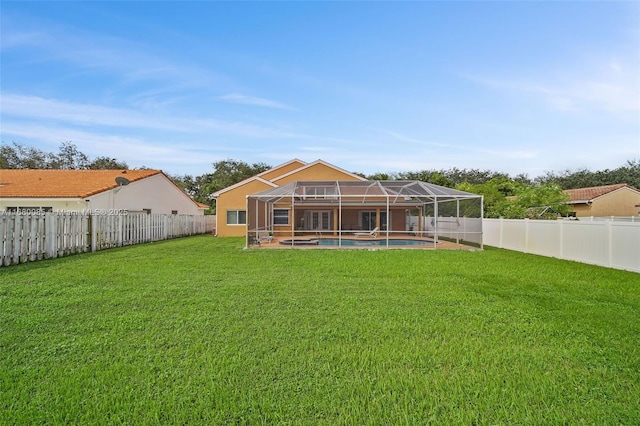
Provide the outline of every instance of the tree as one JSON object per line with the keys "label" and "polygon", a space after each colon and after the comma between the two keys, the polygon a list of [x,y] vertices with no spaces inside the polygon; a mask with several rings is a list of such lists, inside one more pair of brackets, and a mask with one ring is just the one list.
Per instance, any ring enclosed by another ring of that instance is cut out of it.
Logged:
{"label": "tree", "polygon": [[552,183],[547,184],[527,186],[522,188],[517,195],[515,201],[521,208],[525,209],[525,216],[533,218],[535,215],[527,215],[526,210],[534,208],[549,208],[563,216],[567,215],[571,209],[566,203],[570,197],[565,193],[559,185]]}
{"label": "tree", "polygon": [[214,192],[232,185],[269,169],[272,167],[264,163],[255,163],[251,165],[242,161],[227,159],[213,163],[214,172],[212,174],[211,188]]}
{"label": "tree", "polygon": [[383,173],[378,172],[371,175],[365,176],[366,179],[371,180],[377,180],[382,181],[391,180],[395,180],[395,178],[393,174]]}
{"label": "tree", "polygon": [[211,173],[194,177],[190,175],[181,175],[171,176],[171,179],[197,201],[209,205],[214,201],[209,197],[215,191],[212,186],[213,178]]}
{"label": "tree", "polygon": [[483,183],[470,183],[466,182],[456,185],[456,189],[476,194],[483,195],[484,199],[483,203],[484,207],[484,217],[495,218],[507,215],[510,217],[517,214],[509,204],[508,196],[513,196],[514,191],[510,184],[511,182],[507,181],[503,178],[495,178]]}
{"label": "tree", "polygon": [[546,172],[544,176],[536,178],[536,182],[541,183],[555,183],[559,185],[564,189],[572,189],[615,184],[626,183],[636,188],[640,188],[640,160],[628,160],[625,165],[612,170],[607,169],[599,171],[593,172],[587,169],[581,169],[573,171],[569,170],[560,173],[552,172]]}
{"label": "tree", "polygon": [[549,207],[564,216],[568,214],[570,209],[566,202],[569,198],[557,184],[528,185],[511,179],[503,178],[493,178],[485,183],[477,184],[464,183],[457,186],[457,189],[482,195],[484,196],[484,217],[491,218],[517,218],[534,217],[527,213],[533,209]]}
{"label": "tree", "polygon": [[127,164],[114,158],[104,157],[98,157],[92,161],[89,160],[88,156],[80,151],[75,144],[68,141],[60,144],[59,150],[58,154],[48,153],[33,147],[28,147],[18,143],[14,142],[10,145],[3,143],[0,147],[0,168],[5,169],[63,169],[67,170],[98,169],[128,169]]}
{"label": "tree", "polygon": [[0,168],[5,169],[50,169],[55,160],[55,155],[50,153],[45,152],[36,148],[25,146],[15,142],[10,145],[4,144],[0,148]]}
{"label": "tree", "polygon": [[96,158],[88,164],[87,168],[93,170],[115,170],[119,169],[124,170],[128,169],[128,166],[126,162],[117,160],[118,159],[101,156]]}
{"label": "tree", "polygon": [[231,159],[227,159],[213,163],[214,173],[208,173],[194,177],[190,175],[174,176],[171,177],[177,185],[181,187],[197,201],[211,206],[211,210],[215,213],[215,202],[210,195],[219,190],[227,187],[258,174],[271,168],[272,167],[264,163],[259,163],[249,164],[245,162]]}
{"label": "tree", "polygon": [[79,151],[76,145],[68,141],[66,142],[62,142],[59,148],[59,153],[57,156],[53,156],[52,161],[52,168],[56,169],[71,170],[76,170],[87,169],[89,165],[89,160],[86,154]]}

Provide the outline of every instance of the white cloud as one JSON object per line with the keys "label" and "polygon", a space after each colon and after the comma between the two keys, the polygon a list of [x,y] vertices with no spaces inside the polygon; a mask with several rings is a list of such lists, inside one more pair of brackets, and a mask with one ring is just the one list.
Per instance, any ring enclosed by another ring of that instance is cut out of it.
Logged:
{"label": "white cloud", "polygon": [[186,89],[219,91],[223,88],[236,85],[234,79],[213,69],[194,65],[177,58],[173,58],[165,51],[160,51],[147,44],[108,35],[103,35],[55,23],[48,20],[26,19],[15,15],[3,16],[2,50],[10,50],[33,51],[33,61],[41,64],[54,63],[70,64],[75,68],[75,72],[102,73],[115,78],[129,95],[132,86],[140,83],[146,85],[161,85],[164,91],[173,93],[182,92]]}
{"label": "white cloud", "polygon": [[416,145],[429,146],[436,148],[445,148],[441,149],[431,150],[438,152],[438,155],[448,152],[465,153],[477,153],[488,154],[495,158],[514,159],[528,159],[535,158],[538,154],[534,151],[523,150],[503,149],[498,150],[494,149],[488,149],[480,147],[475,147],[470,144],[465,145],[457,144],[448,144],[436,142],[425,141],[401,134],[397,132],[387,131],[386,134],[399,141]]}
{"label": "white cloud", "polygon": [[171,124],[171,120],[157,119],[145,115],[133,110],[113,108],[95,105],[73,103],[33,96],[28,96],[9,93],[2,93],[2,101],[0,105],[2,115],[5,120],[7,116],[31,119],[41,119],[64,122],[76,125],[95,125],[125,127],[147,127],[176,130],[180,128],[175,122]]}
{"label": "white cloud", "polygon": [[59,122],[74,126],[103,126],[129,128],[141,128],[157,130],[164,130],[187,133],[207,132],[211,131],[248,137],[265,138],[295,138],[303,136],[293,132],[282,131],[241,122],[232,122],[220,120],[213,118],[195,118],[169,117],[162,115],[150,115],[133,110],[67,102],[51,99],[7,93],[2,93],[2,100],[0,104],[0,111],[2,115],[3,127],[2,132],[7,133],[6,126],[9,122],[8,117],[33,120],[46,120],[50,122]]}
{"label": "white cloud", "polygon": [[292,108],[284,104],[278,102],[263,98],[244,95],[236,93],[224,95],[217,98],[224,101],[233,103],[256,106],[279,109],[292,109]]}
{"label": "white cloud", "polygon": [[575,69],[568,67],[559,72],[549,71],[534,79],[529,77],[494,78],[472,77],[467,78],[483,85],[494,89],[532,95],[543,99],[555,110],[576,112],[593,110],[616,113],[639,112],[640,107],[640,65],[635,58],[624,61],[613,59],[595,64],[584,64],[583,69]]}

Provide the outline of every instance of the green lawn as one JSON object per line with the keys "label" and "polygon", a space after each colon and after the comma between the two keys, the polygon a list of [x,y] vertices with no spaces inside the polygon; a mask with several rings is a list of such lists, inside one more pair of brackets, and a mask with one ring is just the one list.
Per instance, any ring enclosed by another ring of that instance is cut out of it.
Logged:
{"label": "green lawn", "polygon": [[482,251],[358,250],[242,250],[243,240],[202,236],[0,268],[0,424],[9,424],[427,424],[612,424],[640,425],[640,274],[494,249]]}

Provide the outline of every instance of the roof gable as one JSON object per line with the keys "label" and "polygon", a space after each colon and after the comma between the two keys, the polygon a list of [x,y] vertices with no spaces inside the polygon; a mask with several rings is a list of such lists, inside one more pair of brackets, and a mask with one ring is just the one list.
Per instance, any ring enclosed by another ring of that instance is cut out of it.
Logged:
{"label": "roof gable", "polygon": [[255,181],[258,181],[272,187],[276,187],[279,186],[263,178],[258,175],[248,178],[228,187],[222,189],[210,195],[215,198],[222,194],[248,184]]}
{"label": "roof gable", "polygon": [[569,203],[585,203],[619,190],[627,188],[632,191],[640,193],[637,189],[632,187],[625,183],[619,184],[600,186],[567,190],[563,191],[568,194],[570,198]]}
{"label": "roof gable", "polygon": [[[324,161],[320,159],[272,179],[273,182],[279,184],[288,183],[297,180],[312,180],[305,176],[300,179],[295,175],[301,175],[305,172],[309,172],[312,168],[325,169],[331,169],[332,171],[352,180],[367,181],[367,179],[353,173],[347,171]],[[347,180],[345,179],[335,179],[324,177],[322,177],[318,180]]]}
{"label": "roof gable", "polygon": [[[359,180],[366,181],[367,179],[349,172],[319,159],[312,163],[306,163],[298,159],[294,159],[290,161],[253,176],[228,187],[216,191],[211,196],[215,198],[224,193],[235,189],[257,179],[274,187],[287,183],[294,180],[299,180],[294,175],[301,173],[318,166],[326,167],[339,174],[345,179]],[[328,180],[324,176],[321,180]]]}
{"label": "roof gable", "polygon": [[236,183],[227,187],[221,189],[210,195],[215,198],[226,192],[237,188],[257,179],[263,182],[268,183],[272,186],[277,186],[268,182],[272,180],[272,178],[288,171],[292,168],[298,168],[306,164],[306,163],[298,159],[294,159],[274,167],[270,169]]}
{"label": "roof gable", "polygon": [[277,177],[294,170],[303,167],[308,164],[296,158],[287,162],[274,167],[266,171],[259,173],[257,176],[267,180],[272,180]]}
{"label": "roof gable", "polygon": [[164,174],[159,170],[76,170],[6,169],[0,171],[0,198],[85,198],[117,187],[116,178],[121,177],[126,178],[130,183],[159,174]]}

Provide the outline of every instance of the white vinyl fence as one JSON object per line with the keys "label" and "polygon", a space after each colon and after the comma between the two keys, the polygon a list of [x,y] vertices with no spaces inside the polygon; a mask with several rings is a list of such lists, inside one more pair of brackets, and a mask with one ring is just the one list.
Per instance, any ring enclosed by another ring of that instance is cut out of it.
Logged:
{"label": "white vinyl fence", "polygon": [[518,251],[631,271],[640,272],[640,221],[598,220],[578,220],[574,221],[556,220],[483,219],[483,242],[487,245]]}
{"label": "white vinyl fence", "polygon": [[165,215],[140,213],[136,214],[100,215],[93,214],[48,212],[27,214],[0,212],[0,267],[20,263],[64,256],[77,253],[102,250],[109,248],[143,243],[211,232],[215,225],[215,216]]}
{"label": "white vinyl fence", "polygon": [[[437,220],[433,217],[423,217],[421,229],[430,237],[434,237],[436,233],[438,237],[461,243],[471,243],[477,245],[482,246],[483,242],[483,219],[479,218],[455,217],[438,217]],[[409,216],[407,222],[407,229],[418,229],[418,224],[419,218],[416,216]]]}

